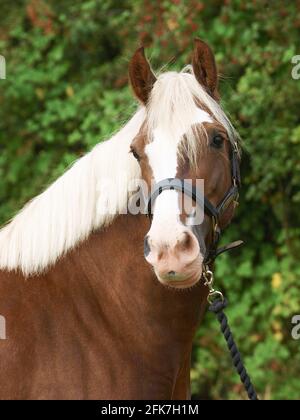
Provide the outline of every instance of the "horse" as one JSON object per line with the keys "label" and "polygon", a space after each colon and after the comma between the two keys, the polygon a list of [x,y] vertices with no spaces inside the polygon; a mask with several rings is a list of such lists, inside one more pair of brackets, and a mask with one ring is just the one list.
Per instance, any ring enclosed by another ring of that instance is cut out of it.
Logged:
{"label": "horse", "polygon": [[[212,267],[213,259],[207,257],[215,247],[216,235],[230,223],[235,211],[235,200],[227,200],[222,212],[216,212],[222,200],[233,187],[232,150],[237,154],[237,133],[220,105],[217,68],[213,51],[203,40],[195,39],[191,63],[180,72],[168,71],[155,76],[142,47],[136,50],[129,63],[129,80],[138,103],[137,110],[123,127],[108,140],[100,143],[77,161],[45,191],[31,201],[9,222],[0,231],[0,315],[5,319],[6,337],[0,340],[0,399],[41,399],[152,400],[190,400],[190,373],[193,338],[206,310],[208,290],[203,278],[206,267]],[[164,188],[166,179],[188,180],[193,204],[195,200],[195,182],[200,179],[204,180],[205,193],[203,219],[197,227],[187,222],[192,215],[178,204],[188,189],[172,186]],[[130,185],[139,179],[148,186],[164,182],[152,195],[151,217],[141,211],[134,214],[125,210],[134,194]],[[239,157],[233,161],[236,168],[239,163]]]}

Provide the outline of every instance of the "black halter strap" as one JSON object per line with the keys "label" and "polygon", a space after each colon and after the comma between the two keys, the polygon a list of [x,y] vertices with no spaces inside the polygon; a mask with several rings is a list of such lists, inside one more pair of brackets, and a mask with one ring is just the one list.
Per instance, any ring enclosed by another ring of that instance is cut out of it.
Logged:
{"label": "black halter strap", "polygon": [[168,190],[176,190],[183,193],[189,197],[198,204],[201,208],[204,207],[204,211],[210,216],[218,218],[218,210],[211,204],[209,200],[204,197],[203,201],[201,198],[202,196],[195,186],[181,179],[177,178],[166,178],[155,185],[152,193],[148,200],[147,207],[147,214],[152,216],[152,208],[154,203],[157,198],[163,191]]}
{"label": "black halter strap", "polygon": [[207,252],[204,259],[204,264],[207,265],[211,264],[218,255],[224,252],[242,245],[244,241],[236,241],[220,248],[218,248],[221,232],[219,225],[220,219],[225,210],[233,203],[238,203],[239,188],[241,183],[240,174],[238,153],[238,148],[236,143],[233,143],[231,150],[231,161],[232,185],[216,208],[205,196],[199,192],[195,186],[181,179],[175,178],[167,178],[155,184],[152,193],[149,197],[147,203],[147,214],[152,218],[152,208],[155,201],[162,192],[166,190],[176,190],[188,196],[202,208],[207,215],[212,218],[213,234],[213,238],[211,246]]}

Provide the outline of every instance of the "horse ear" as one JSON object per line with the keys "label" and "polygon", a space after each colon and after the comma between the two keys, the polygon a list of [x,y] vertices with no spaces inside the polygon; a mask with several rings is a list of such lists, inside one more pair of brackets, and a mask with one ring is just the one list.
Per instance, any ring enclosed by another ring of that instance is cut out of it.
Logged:
{"label": "horse ear", "polygon": [[197,38],[194,41],[194,49],[192,59],[192,65],[195,76],[197,80],[207,91],[214,99],[219,100],[218,85],[218,80],[217,69],[215,60],[213,52],[209,46],[203,41]]}
{"label": "horse ear", "polygon": [[153,86],[156,80],[156,78],[145,56],[144,47],[141,47],[136,51],[131,60],[129,64],[129,78],[134,92],[137,98],[144,104],[146,104],[148,100]]}

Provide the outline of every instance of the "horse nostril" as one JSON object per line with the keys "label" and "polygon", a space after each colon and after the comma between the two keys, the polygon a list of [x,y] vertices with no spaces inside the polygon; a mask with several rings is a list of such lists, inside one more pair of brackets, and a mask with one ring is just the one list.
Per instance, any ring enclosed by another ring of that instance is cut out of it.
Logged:
{"label": "horse nostril", "polygon": [[172,276],[176,275],[176,272],[174,271],[170,271],[169,270],[168,275]]}
{"label": "horse nostril", "polygon": [[144,239],[144,256],[147,257],[150,253],[151,249],[150,251],[149,238],[149,236],[147,235]]}

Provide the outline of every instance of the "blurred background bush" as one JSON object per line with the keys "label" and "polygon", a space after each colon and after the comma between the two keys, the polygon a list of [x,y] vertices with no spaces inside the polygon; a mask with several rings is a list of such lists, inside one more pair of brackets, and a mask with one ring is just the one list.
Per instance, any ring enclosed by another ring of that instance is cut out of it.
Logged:
{"label": "blurred background bush", "polygon": [[[0,0],[0,52],[7,60],[7,79],[0,81],[0,222],[7,220],[29,199],[40,192],[66,169],[68,165],[118,128],[134,111],[136,106],[127,83],[127,63],[134,50],[141,44],[147,47],[147,54],[156,70],[179,69],[189,61],[194,37],[198,36],[210,43],[215,52],[222,80],[221,89],[223,104],[242,136],[244,149],[242,168],[243,187],[238,215],[225,236],[224,241],[242,238],[247,243],[242,250],[219,257],[216,270],[217,283],[230,299],[228,315],[248,368],[262,398],[281,399],[300,398],[300,342],[291,338],[291,317],[300,312],[299,296],[300,200],[300,81],[291,77],[293,55],[300,54],[300,1],[186,0],[59,0]],[[193,398],[223,399],[244,397],[237,377],[234,373],[216,322],[211,314],[207,314],[195,340],[191,375]]]}

